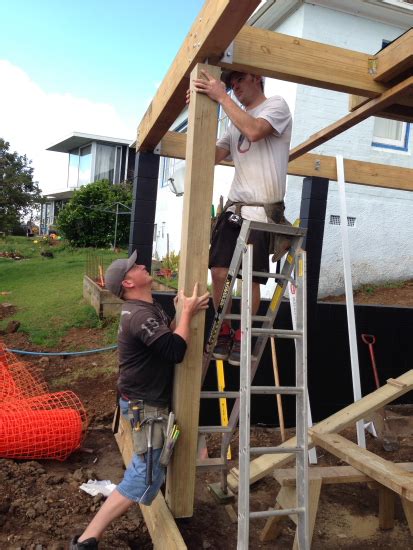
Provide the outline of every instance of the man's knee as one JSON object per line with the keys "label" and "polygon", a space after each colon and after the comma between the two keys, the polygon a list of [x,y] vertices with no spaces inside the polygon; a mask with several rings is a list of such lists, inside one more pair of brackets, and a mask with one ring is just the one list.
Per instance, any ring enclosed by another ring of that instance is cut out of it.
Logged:
{"label": "man's knee", "polygon": [[214,267],[212,268],[211,269],[211,273],[213,284],[223,284],[227,276],[228,272],[228,268],[220,267]]}

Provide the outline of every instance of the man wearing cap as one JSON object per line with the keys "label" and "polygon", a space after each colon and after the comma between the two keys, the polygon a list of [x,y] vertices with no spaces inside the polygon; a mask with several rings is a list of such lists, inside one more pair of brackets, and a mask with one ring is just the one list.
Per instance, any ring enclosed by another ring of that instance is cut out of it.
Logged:
{"label": "man wearing cap", "polygon": [[[190,321],[198,312],[208,307],[208,292],[198,297],[198,284],[196,282],[192,297],[186,297],[181,290],[174,301],[175,307],[180,306],[181,314],[178,323],[172,322],[159,304],[153,299],[151,289],[152,278],[144,265],[137,264],[137,255],[136,251],[127,259],[120,259],[113,261],[105,273],[105,286],[113,293],[124,300],[122,308],[118,336],[119,377],[118,386],[120,397],[119,403],[123,414],[130,416],[131,406],[138,404],[146,418],[147,414],[157,417],[167,414],[171,398],[174,365],[183,361],[190,333]],[[82,534],[75,536],[70,545],[70,550],[95,550],[104,531],[113,520],[126,512],[134,502],[149,506],[157,494],[164,481],[165,468],[159,464],[162,440],[153,443],[152,484],[146,485],[147,453],[134,454],[132,461],[126,470],[123,479],[105,502]],[[138,425],[139,433],[144,434],[146,430]]]}
{"label": "man wearing cap", "polygon": [[[207,71],[202,71],[204,78],[194,80],[194,91],[207,95],[221,106],[232,123],[221,139],[217,140],[215,162],[219,164],[222,160],[232,158],[235,169],[234,177],[228,196],[228,202],[216,225],[211,242],[209,265],[212,277],[214,306],[218,306],[240,229],[242,219],[291,225],[284,217],[284,200],[292,124],[292,117],[286,101],[280,96],[265,98],[262,77],[250,73],[230,72],[224,75],[225,83],[212,77]],[[273,253],[272,261],[278,261],[289,247],[289,240],[278,236],[271,241],[268,233],[252,231],[249,240],[253,245],[253,271],[269,272],[269,250]],[[240,346],[241,334],[239,330],[233,333],[229,324],[224,320],[214,352],[215,359],[223,359],[234,365],[240,365]],[[253,315],[257,312],[260,301],[260,283],[265,284],[266,278],[253,278]],[[227,94],[227,89],[231,89],[238,103]]]}

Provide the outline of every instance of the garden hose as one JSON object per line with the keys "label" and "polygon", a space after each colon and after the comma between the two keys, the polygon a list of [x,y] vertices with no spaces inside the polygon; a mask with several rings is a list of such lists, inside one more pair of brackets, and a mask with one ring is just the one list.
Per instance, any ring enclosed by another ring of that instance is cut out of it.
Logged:
{"label": "garden hose", "polygon": [[9,352],[23,355],[44,356],[75,356],[86,355],[94,353],[98,353],[112,350],[117,349],[118,346],[116,344],[103,348],[101,348],[76,352],[41,352],[29,351],[14,349],[10,349],[6,348],[6,351]]}

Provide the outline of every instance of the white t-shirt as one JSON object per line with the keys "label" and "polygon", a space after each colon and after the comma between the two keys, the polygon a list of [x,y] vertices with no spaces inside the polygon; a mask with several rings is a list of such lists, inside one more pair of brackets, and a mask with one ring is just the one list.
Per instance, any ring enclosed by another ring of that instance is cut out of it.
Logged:
{"label": "white t-shirt", "polygon": [[[269,122],[274,129],[272,134],[256,142],[251,143],[238,129],[235,125],[231,124],[222,138],[217,141],[217,146],[230,151],[228,158],[232,158],[235,168],[234,178],[228,196],[231,201],[240,202],[250,202],[273,203],[284,200],[292,124],[292,117],[286,101],[281,96],[274,96],[267,99],[255,108],[247,111],[253,118],[261,118]],[[242,207],[242,216],[246,219],[257,221],[268,221],[263,208],[259,207]]]}

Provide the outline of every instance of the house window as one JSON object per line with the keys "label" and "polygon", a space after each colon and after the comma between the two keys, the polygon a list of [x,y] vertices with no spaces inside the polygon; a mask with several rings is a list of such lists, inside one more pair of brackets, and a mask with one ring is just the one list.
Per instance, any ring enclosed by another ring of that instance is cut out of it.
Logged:
{"label": "house window", "polygon": [[410,124],[405,122],[375,117],[374,122],[373,137],[372,146],[382,148],[407,152],[409,150],[409,146]]}
{"label": "house window", "polygon": [[[332,225],[341,225],[341,216],[339,215],[330,215],[330,222],[328,222]],[[356,222],[356,218],[348,216],[347,219],[347,226],[350,227],[355,227]]]}
{"label": "house window", "polygon": [[90,144],[88,146],[80,148],[79,153],[79,163],[78,182],[78,186],[86,185],[91,182],[91,176],[92,154],[92,148]]}
{"label": "house window", "polygon": [[403,8],[409,10],[413,10],[413,0],[380,0],[381,3],[391,5],[399,8]]}
{"label": "house window", "polygon": [[[160,187],[163,188],[169,186],[168,180],[173,177],[177,168],[179,167],[182,168],[182,166],[185,161],[181,159],[169,158],[163,157],[162,160],[160,172]],[[186,133],[188,126],[188,121],[186,118],[184,121],[174,128],[173,132]]]}
{"label": "house window", "polygon": [[112,183],[114,183],[116,153],[117,147],[100,144],[97,144],[96,150],[95,181],[103,180],[107,180]]}
{"label": "house window", "polygon": [[69,157],[68,180],[68,187],[73,189],[77,187],[78,180],[79,164],[79,149],[75,149],[69,153]]}

